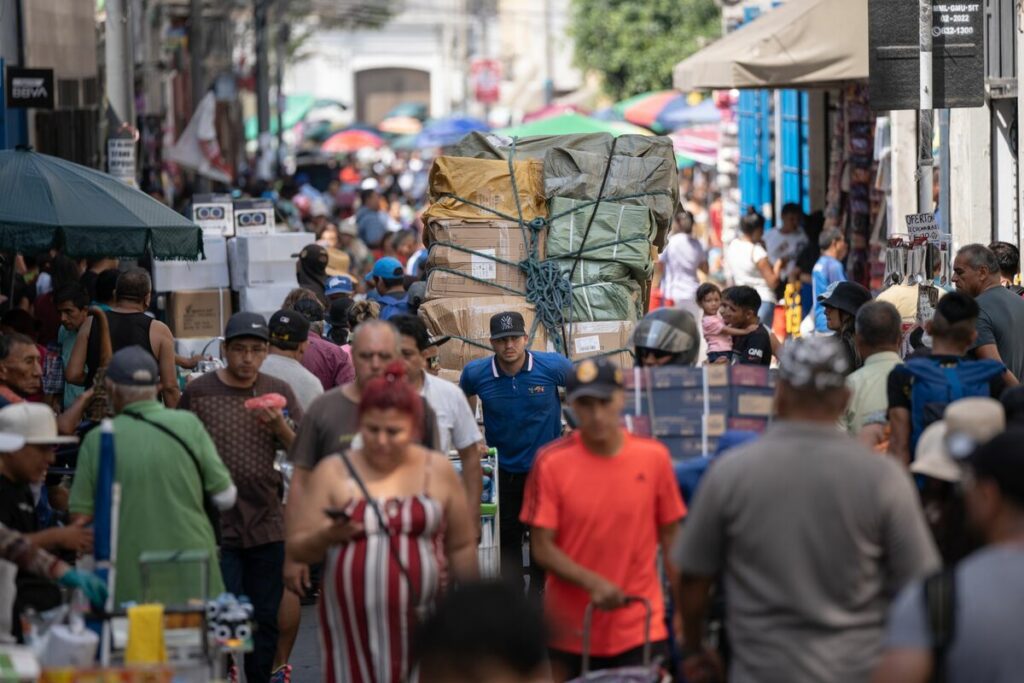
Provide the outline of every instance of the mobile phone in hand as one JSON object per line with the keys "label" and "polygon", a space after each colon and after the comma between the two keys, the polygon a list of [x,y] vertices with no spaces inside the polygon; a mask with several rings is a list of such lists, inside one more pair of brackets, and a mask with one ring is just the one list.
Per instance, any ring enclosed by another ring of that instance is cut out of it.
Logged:
{"label": "mobile phone in hand", "polygon": [[323,512],[336,523],[344,523],[349,521],[350,517],[349,513],[343,509],[339,508],[326,508]]}

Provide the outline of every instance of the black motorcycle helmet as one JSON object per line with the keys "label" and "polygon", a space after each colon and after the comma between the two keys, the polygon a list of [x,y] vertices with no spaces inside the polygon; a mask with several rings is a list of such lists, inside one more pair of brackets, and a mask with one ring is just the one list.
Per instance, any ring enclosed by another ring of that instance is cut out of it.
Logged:
{"label": "black motorcycle helmet", "polygon": [[636,358],[638,366],[651,365],[666,365],[689,366],[695,363],[700,347],[700,337],[694,317],[687,311],[674,308],[661,308],[646,315],[636,326],[633,337]]}

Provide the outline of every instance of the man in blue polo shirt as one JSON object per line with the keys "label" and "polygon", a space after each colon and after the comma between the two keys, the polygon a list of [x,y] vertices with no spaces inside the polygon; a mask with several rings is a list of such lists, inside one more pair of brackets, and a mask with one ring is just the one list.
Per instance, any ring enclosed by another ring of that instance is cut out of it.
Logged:
{"label": "man in blue polo shirt", "polygon": [[[501,549],[503,565],[514,575],[520,575],[523,540],[527,527],[519,521],[526,481],[537,450],[561,435],[561,407],[558,391],[574,368],[572,363],[560,354],[527,351],[527,333],[522,315],[513,311],[496,314],[490,320],[490,335],[494,356],[469,362],[461,373],[460,386],[467,396],[477,396],[482,402],[487,445],[498,448],[500,501]],[[541,574],[531,561],[531,590],[540,590]]]}

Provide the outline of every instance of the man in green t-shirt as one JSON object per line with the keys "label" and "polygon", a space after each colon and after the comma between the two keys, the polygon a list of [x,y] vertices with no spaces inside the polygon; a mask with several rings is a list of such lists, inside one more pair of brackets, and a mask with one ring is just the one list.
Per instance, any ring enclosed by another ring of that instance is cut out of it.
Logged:
{"label": "man in green t-shirt", "polygon": [[[213,528],[204,510],[204,496],[208,496],[220,511],[233,507],[238,493],[206,430],[195,415],[187,411],[168,410],[156,400],[160,375],[153,357],[137,345],[116,352],[107,369],[105,382],[114,408],[115,479],[121,486],[115,602],[153,600],[172,603],[202,596],[197,573],[184,567],[153,574],[149,594],[144,596],[139,561],[140,554],[153,551],[206,551],[209,555],[209,595],[215,596],[224,591]],[[94,514],[100,448],[98,428],[89,433],[82,443],[69,506],[72,517],[91,521]]]}

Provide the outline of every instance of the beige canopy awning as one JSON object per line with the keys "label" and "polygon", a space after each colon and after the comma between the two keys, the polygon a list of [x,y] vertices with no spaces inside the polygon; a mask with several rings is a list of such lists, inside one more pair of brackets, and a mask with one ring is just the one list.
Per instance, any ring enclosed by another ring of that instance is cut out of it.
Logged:
{"label": "beige canopy awning", "polygon": [[676,65],[673,72],[675,88],[682,91],[704,89],[809,87],[843,81],[868,78],[868,0],[787,0],[784,5],[768,12]]}

